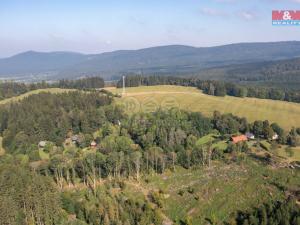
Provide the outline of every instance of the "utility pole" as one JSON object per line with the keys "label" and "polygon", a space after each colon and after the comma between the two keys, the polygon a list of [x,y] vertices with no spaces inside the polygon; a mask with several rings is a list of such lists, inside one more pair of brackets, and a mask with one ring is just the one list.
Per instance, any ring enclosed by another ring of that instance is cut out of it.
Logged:
{"label": "utility pole", "polygon": [[125,76],[121,77],[123,78],[123,88],[122,95],[124,98],[125,94]]}

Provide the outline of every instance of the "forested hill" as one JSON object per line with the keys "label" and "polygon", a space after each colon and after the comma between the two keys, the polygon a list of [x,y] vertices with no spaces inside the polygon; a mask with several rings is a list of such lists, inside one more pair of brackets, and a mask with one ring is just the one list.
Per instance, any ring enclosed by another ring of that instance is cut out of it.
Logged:
{"label": "forested hill", "polygon": [[233,65],[214,68],[207,69],[200,71],[196,76],[202,79],[221,80],[236,82],[259,84],[262,84],[266,86],[275,86],[287,88],[300,89],[300,58],[296,58],[294,59],[253,63],[250,63],[238,65]]}
{"label": "forested hill", "polygon": [[[297,90],[288,90],[280,88],[269,87],[264,87],[241,85],[230,82],[219,81],[213,80],[204,80],[197,78],[190,78],[166,76],[141,76],[137,75],[135,76],[127,76],[125,81],[126,83],[126,87],[146,86],[163,85],[174,85],[196,87],[202,90],[205,94],[217,96],[224,96],[226,95],[238,97],[247,97],[265,99],[269,99],[285,101],[294,102],[300,103],[300,92]],[[122,79],[117,82],[117,87],[122,87]]]}
{"label": "forested hill", "polygon": [[236,64],[241,64],[266,61],[289,59],[300,56],[300,42],[294,41],[292,42],[254,43],[245,43],[235,44],[213,47],[202,47],[198,48],[194,47],[177,45],[155,47],[137,50],[128,50],[90,55],[63,52],[55,53],[26,52],[6,59],[0,59],[0,75],[3,77],[10,77],[14,76],[39,74],[48,75],[47,79],[52,79],[64,77],[78,77],[86,75],[96,75],[101,74],[101,76],[107,79],[119,76],[124,73],[158,73],[162,74],[179,73],[189,73],[198,72],[203,69]]}

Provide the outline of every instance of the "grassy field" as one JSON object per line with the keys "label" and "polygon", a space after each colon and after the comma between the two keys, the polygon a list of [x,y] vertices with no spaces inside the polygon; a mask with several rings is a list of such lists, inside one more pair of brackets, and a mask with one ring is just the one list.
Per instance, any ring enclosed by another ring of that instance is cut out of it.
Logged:
{"label": "grassy field", "polygon": [[[286,129],[289,129],[294,126],[300,127],[300,104],[273,100],[250,98],[240,98],[227,96],[223,97],[210,96],[202,93],[198,89],[190,87],[174,86],[164,85],[166,86],[147,86],[127,88],[125,97],[118,100],[119,102],[124,103],[128,112],[147,111],[152,111],[160,107],[168,108],[175,107],[179,107],[185,110],[202,112],[204,115],[211,116],[214,111],[217,110],[223,113],[232,113],[235,115],[242,117],[246,117],[249,121],[260,120],[268,120],[271,122],[276,122]],[[114,93],[122,93],[122,89],[109,89]]]}
{"label": "grassy field", "polygon": [[0,105],[9,103],[18,101],[23,99],[29,96],[34,94],[38,94],[42,92],[58,93],[62,93],[71,91],[75,91],[71,89],[49,88],[46,88],[48,89],[41,89],[30,91],[24,94],[14,97],[5,99],[0,101]]}
{"label": "grassy field", "polygon": [[[287,148],[289,147],[288,146],[284,146],[281,148],[276,150],[278,155],[287,159],[287,161],[291,162],[292,161],[300,161],[300,147]],[[288,149],[290,150],[287,150]]]}
{"label": "grassy field", "polygon": [[202,146],[206,144],[212,143],[215,139],[214,134],[211,134],[207,135],[197,140],[196,145],[198,146]]}

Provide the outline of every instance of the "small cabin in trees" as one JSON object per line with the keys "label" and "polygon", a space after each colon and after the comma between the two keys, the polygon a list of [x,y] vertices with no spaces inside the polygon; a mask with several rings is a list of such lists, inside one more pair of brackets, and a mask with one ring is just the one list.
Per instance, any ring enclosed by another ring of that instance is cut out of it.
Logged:
{"label": "small cabin in trees", "polygon": [[272,140],[277,140],[279,137],[280,136],[276,133],[274,133],[273,137],[272,135]]}
{"label": "small cabin in trees", "polygon": [[74,144],[78,144],[77,143],[79,139],[78,135],[73,135],[71,138],[71,139]]}
{"label": "small cabin in trees", "polygon": [[245,135],[248,139],[253,140],[255,139],[255,135],[253,133],[247,132]]}
{"label": "small cabin in trees", "polygon": [[235,136],[231,137],[231,140],[233,144],[236,144],[240,142],[248,141],[248,139],[246,135],[238,135],[240,136]]}
{"label": "small cabin in trees", "polygon": [[41,148],[45,148],[46,144],[47,144],[46,141],[41,141],[38,143],[38,147]]}
{"label": "small cabin in trees", "polygon": [[97,143],[94,141],[92,141],[90,145],[91,148],[93,148],[97,147]]}

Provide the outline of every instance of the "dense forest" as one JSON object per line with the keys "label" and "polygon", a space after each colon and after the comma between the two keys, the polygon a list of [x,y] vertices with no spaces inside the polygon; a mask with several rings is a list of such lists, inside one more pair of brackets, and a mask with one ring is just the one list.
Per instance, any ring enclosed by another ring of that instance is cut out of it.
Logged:
{"label": "dense forest", "polygon": [[[70,93],[58,94],[42,93],[30,96],[20,102],[15,103],[0,107],[0,132],[3,137],[3,146],[11,152],[24,153],[25,149],[29,152],[37,145],[39,141],[48,141],[52,142],[56,145],[61,146],[68,135],[75,134],[82,134],[87,141],[82,141],[82,146],[87,146],[93,138],[92,134],[99,128],[107,129],[113,125],[117,125],[120,130],[121,134],[126,134],[125,137],[129,135],[133,142],[144,148],[155,146],[168,150],[187,144],[187,139],[191,135],[198,138],[208,133],[214,128],[223,135],[242,133],[249,131],[253,132],[256,136],[268,139],[276,132],[279,136],[279,142],[286,143],[295,146],[299,144],[298,135],[299,129],[293,129],[289,132],[285,131],[276,124],[271,124],[267,121],[256,121],[252,123],[248,123],[246,119],[237,117],[230,114],[225,115],[215,112],[213,119],[207,118],[198,113],[192,113],[173,110],[169,112],[160,110],[153,114],[145,114],[139,113],[128,117],[119,106],[109,105],[112,101],[112,97],[103,93],[93,92],[68,92]],[[102,138],[106,136],[107,130]]]}
{"label": "dense forest", "polygon": [[250,212],[239,212],[236,219],[237,225],[246,225],[244,224],[253,225],[263,224],[270,225],[277,224],[296,225],[300,224],[300,210],[293,198],[290,198],[283,202],[279,201],[267,204],[262,205],[261,207],[254,210]]}
{"label": "dense forest", "polygon": [[299,74],[300,68],[300,58],[296,58],[294,59],[274,61],[267,61],[251,63],[236,65],[232,65],[207,69],[194,74],[193,75],[198,77],[202,79],[219,80],[249,84],[259,85],[263,85],[274,84],[273,87],[281,87],[294,89],[299,91],[299,86],[300,78]]}
{"label": "dense forest", "polygon": [[31,151],[31,144],[36,144],[40,141],[47,140],[51,141],[58,145],[61,145],[70,130],[77,133],[81,132],[87,134],[91,133],[110,119],[105,114],[105,108],[101,108],[101,106],[110,104],[112,100],[111,97],[94,92],[90,93],[70,92],[69,93],[59,94],[41,93],[37,95],[33,95],[25,99],[19,103],[14,103],[7,106],[1,107],[0,111],[1,123],[0,121],[1,126],[0,130],[3,135],[3,145],[12,151],[19,149],[19,151]]}
{"label": "dense forest", "polygon": [[[277,88],[272,88],[256,86],[248,86],[231,83],[220,81],[206,80],[202,80],[198,78],[185,78],[181,77],[161,76],[126,76],[126,87],[134,87],[143,85],[147,86],[158,85],[176,85],[197,87],[207,94],[217,96],[224,96],[226,95],[238,97],[253,97],[263,99],[269,99],[287,101],[300,103],[300,92],[295,90],[288,90]],[[117,87],[122,87],[122,79],[117,83]]]}
{"label": "dense forest", "polygon": [[58,82],[50,83],[43,82],[37,83],[27,83],[29,84],[24,83],[9,81],[4,82],[0,82],[0,100],[20,95],[33,90],[49,88],[56,88],[77,89],[84,89],[103,88],[104,86],[104,81],[102,78],[98,77],[89,77],[91,78],[86,78],[75,80],[59,80]]}

